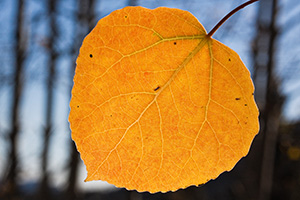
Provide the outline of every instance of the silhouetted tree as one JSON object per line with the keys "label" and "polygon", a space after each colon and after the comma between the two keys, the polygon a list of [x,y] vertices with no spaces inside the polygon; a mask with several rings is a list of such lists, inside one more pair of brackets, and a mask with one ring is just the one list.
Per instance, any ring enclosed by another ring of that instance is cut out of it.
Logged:
{"label": "silhouetted tree", "polygon": [[58,55],[55,44],[58,36],[57,31],[56,15],[57,0],[48,0],[48,4],[49,30],[49,34],[47,44],[49,55],[48,61],[46,65],[47,67],[47,72],[46,95],[45,102],[46,110],[45,115],[46,123],[44,131],[43,143],[42,156],[42,178],[40,188],[40,197],[44,199],[51,199],[51,194],[49,191],[49,183],[48,185],[49,177],[49,173],[47,169],[49,162],[48,163],[49,146],[50,136],[53,129],[53,119],[54,97],[55,93],[54,89],[54,85],[56,73],[56,62]]}
{"label": "silhouetted tree", "polygon": [[18,161],[17,148],[18,150],[17,141],[20,130],[20,110],[21,100],[23,88],[24,63],[25,57],[24,57],[26,49],[26,40],[24,32],[24,4],[23,0],[17,0],[16,3],[16,12],[15,23],[16,27],[14,33],[14,39],[15,43],[14,48],[15,60],[13,80],[14,82],[12,94],[11,99],[11,115],[10,124],[11,128],[9,136],[9,140],[10,148],[8,158],[7,172],[4,185],[1,192],[0,197],[4,195],[4,198],[11,199],[18,196],[17,180],[16,179],[18,174],[17,169],[19,164]]}
{"label": "silhouetted tree", "polygon": [[138,2],[138,0],[129,0],[129,1],[128,5],[131,6],[137,6]]}
{"label": "silhouetted tree", "polygon": [[279,130],[281,109],[283,102],[283,98],[278,89],[279,80],[276,79],[274,75],[275,63],[274,61],[276,53],[276,41],[278,33],[276,25],[278,5],[277,4],[277,0],[261,0],[260,5],[257,24],[258,26],[258,30],[254,44],[254,59],[255,63],[254,68],[254,80],[256,87],[256,96],[261,113],[261,133],[263,138],[262,143],[263,146],[262,163],[260,175],[259,199],[263,200],[267,200],[271,198],[273,177],[276,149],[276,143]]}

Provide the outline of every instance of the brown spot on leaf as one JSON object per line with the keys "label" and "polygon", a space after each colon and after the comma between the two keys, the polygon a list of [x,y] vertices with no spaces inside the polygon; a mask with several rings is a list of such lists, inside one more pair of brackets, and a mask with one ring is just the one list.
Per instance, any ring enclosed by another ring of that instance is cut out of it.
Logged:
{"label": "brown spot on leaf", "polygon": [[158,86],[153,90],[156,91],[161,88],[160,87],[160,86]]}

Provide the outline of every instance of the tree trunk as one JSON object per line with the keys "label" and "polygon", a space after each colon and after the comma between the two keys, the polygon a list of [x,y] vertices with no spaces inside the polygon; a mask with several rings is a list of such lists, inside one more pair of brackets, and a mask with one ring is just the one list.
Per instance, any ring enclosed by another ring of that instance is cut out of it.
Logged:
{"label": "tree trunk", "polygon": [[50,137],[53,127],[53,113],[54,103],[53,105],[54,99],[54,85],[56,73],[55,68],[58,55],[55,46],[57,35],[56,15],[55,11],[56,7],[56,0],[48,0],[48,15],[50,18],[50,31],[49,38],[47,46],[49,51],[48,72],[47,83],[46,88],[47,88],[46,92],[47,92],[45,101],[46,111],[45,115],[46,123],[44,131],[44,137],[42,155],[42,178],[40,188],[40,197],[43,199],[51,199],[51,194],[49,188],[49,173],[47,170],[48,163],[49,145]]}
{"label": "tree trunk", "polygon": [[258,32],[255,40],[254,47],[255,68],[253,77],[256,87],[256,99],[261,112],[261,132],[263,140],[262,143],[263,147],[259,194],[259,199],[264,200],[271,199],[274,165],[276,150],[276,145],[279,129],[281,107],[283,103],[283,98],[279,92],[278,88],[279,81],[274,78],[274,69],[275,67],[274,60],[276,49],[275,49],[277,33],[276,21],[277,7],[277,0],[261,0],[258,17]]}
{"label": "tree trunk", "polygon": [[24,4],[23,0],[17,0],[16,3],[17,10],[16,13],[16,28],[14,33],[15,43],[14,50],[16,59],[14,75],[13,79],[14,83],[12,94],[11,115],[11,128],[9,136],[10,149],[8,158],[7,173],[5,179],[4,187],[0,191],[0,198],[3,194],[4,198],[11,199],[19,195],[17,184],[17,172],[18,168],[17,145],[17,141],[20,129],[20,117],[19,119],[20,111],[20,102],[24,83],[23,76],[24,55],[26,48],[26,43],[24,35]]}
{"label": "tree trunk", "polygon": [[138,0],[129,0],[129,1],[128,5],[131,6],[137,6],[138,2]]}

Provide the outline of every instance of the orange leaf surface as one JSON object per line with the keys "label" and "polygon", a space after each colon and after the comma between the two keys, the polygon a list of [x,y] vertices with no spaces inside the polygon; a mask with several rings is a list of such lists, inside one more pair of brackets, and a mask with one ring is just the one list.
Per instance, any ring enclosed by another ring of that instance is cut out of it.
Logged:
{"label": "orange leaf surface", "polygon": [[259,130],[258,111],[253,95],[254,89],[249,72],[235,52],[219,42],[207,36],[203,27],[191,13],[177,9],[159,8],[152,10],[140,7],[127,7],[113,12],[108,16],[100,20],[97,25],[84,40],[78,59],[70,106],[71,110],[69,118],[73,138],[75,142],[88,171],[87,181],[96,180],[104,180],[117,186],[140,191],[159,192],[174,191],[180,188],[206,183],[208,180],[217,178],[222,172],[231,170],[240,159],[247,154],[253,139]]}

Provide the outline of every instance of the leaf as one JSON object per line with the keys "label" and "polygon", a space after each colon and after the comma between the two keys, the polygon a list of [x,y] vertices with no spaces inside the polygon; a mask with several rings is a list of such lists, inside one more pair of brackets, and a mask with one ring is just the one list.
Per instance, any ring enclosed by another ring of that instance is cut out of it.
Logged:
{"label": "leaf", "polygon": [[78,59],[70,106],[71,110],[69,118],[73,138],[89,173],[86,181],[97,180],[104,180],[117,186],[140,191],[159,192],[175,191],[180,188],[206,183],[208,180],[217,178],[222,172],[231,170],[240,159],[247,154],[253,139],[259,130],[258,111],[253,95],[254,89],[249,72],[235,52],[219,42],[207,36],[205,30],[195,17],[188,12],[177,9],[159,8],[152,10],[140,7],[127,7],[113,12],[108,16],[100,20],[97,25],[84,40]]}

